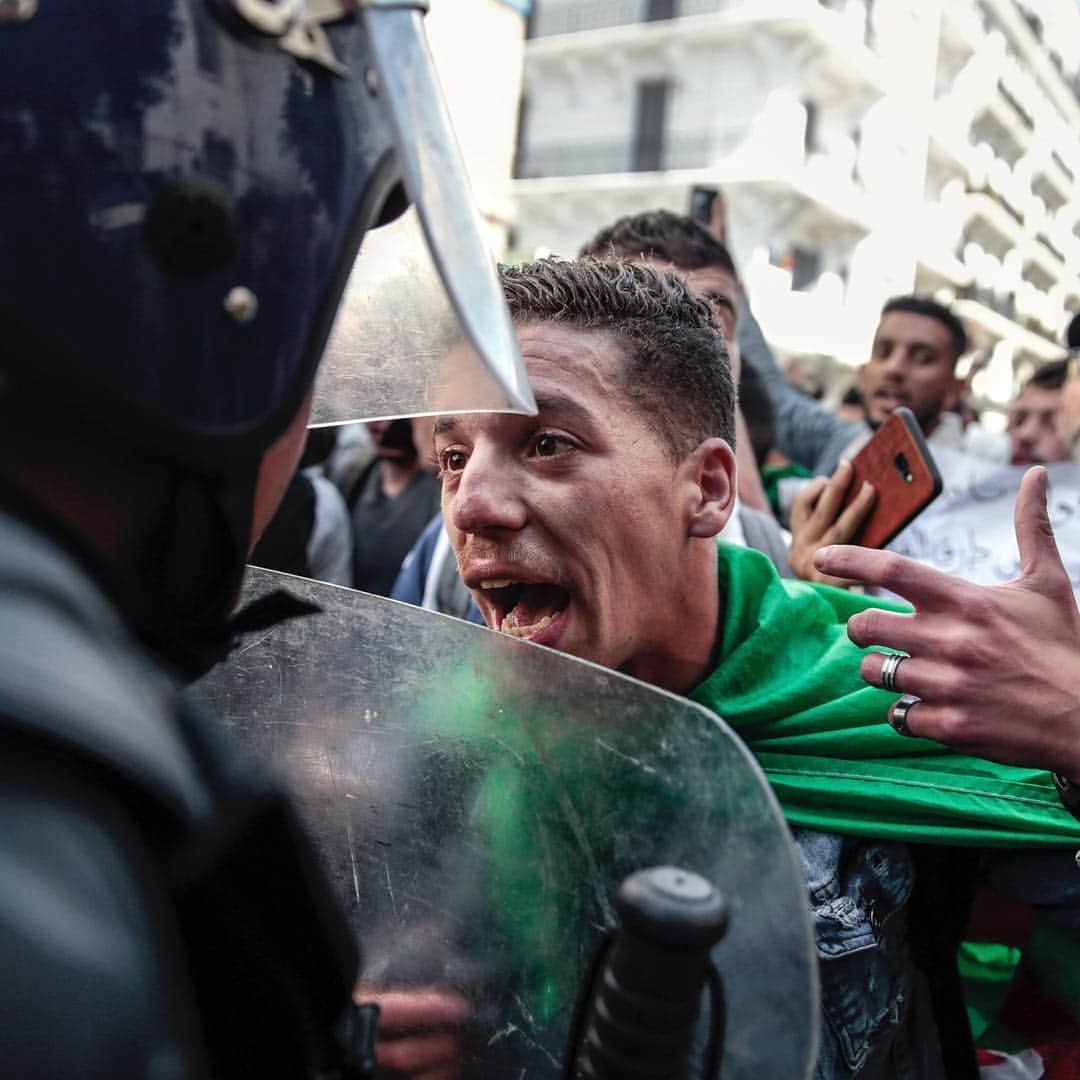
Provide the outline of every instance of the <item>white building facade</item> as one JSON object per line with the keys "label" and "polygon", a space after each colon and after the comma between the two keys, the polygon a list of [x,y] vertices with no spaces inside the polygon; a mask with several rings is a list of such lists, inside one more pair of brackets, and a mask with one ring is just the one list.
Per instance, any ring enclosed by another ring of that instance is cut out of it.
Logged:
{"label": "white building facade", "polygon": [[1002,404],[1035,364],[1062,355],[1062,331],[1080,302],[1080,15],[1075,0],[599,0],[539,0],[531,18],[513,194],[517,204],[514,251],[571,255],[597,230],[623,214],[661,207],[685,212],[694,186],[721,188],[728,208],[729,242],[764,333],[781,354],[824,354],[853,366],[865,360],[881,303],[893,294],[919,290],[952,304],[988,363],[974,385],[985,402]]}
{"label": "white building facade", "polygon": [[475,201],[486,225],[492,249],[500,258],[504,253],[515,210],[508,189],[515,149],[519,98],[521,94],[526,17],[532,8],[532,0],[432,0],[424,25],[449,112],[469,176]]}

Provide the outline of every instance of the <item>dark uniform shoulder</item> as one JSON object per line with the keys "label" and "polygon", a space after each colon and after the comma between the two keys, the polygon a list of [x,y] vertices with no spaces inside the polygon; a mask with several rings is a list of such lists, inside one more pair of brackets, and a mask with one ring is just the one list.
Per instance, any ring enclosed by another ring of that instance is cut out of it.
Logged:
{"label": "dark uniform shoulder", "polygon": [[0,950],[4,971],[17,973],[0,996],[5,1069],[17,1063],[19,1076],[145,1076],[160,1066],[168,1076],[203,1075],[207,1058],[215,1075],[308,1075],[334,1051],[319,1042],[348,1003],[357,968],[356,948],[287,799],[263,771],[233,752],[222,730],[187,701],[169,676],[143,654],[102,592],[74,558],[26,523],[0,512],[0,754],[4,793],[0,800]]}

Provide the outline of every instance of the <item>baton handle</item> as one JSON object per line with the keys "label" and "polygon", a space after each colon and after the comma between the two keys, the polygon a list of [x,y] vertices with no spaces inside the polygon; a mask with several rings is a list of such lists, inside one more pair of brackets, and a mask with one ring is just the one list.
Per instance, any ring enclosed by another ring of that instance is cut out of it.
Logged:
{"label": "baton handle", "polygon": [[717,889],[697,874],[671,867],[658,867],[637,872],[622,883],[615,902],[621,923],[604,957],[601,970],[581,1005],[586,1011],[584,1037],[566,1074],[584,1080],[681,1080],[686,1077],[694,1044],[703,985],[710,983],[712,990],[712,1052],[707,1057],[718,1061],[723,1011],[718,979],[710,960],[710,950],[727,928],[727,908]]}

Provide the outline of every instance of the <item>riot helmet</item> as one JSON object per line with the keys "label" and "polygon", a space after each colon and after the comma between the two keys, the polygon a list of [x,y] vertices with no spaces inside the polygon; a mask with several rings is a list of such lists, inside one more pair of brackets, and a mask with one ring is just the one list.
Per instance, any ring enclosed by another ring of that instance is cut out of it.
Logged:
{"label": "riot helmet", "polygon": [[[310,390],[350,274],[378,280],[380,255],[356,257],[365,233],[395,230],[392,251],[405,252],[398,294],[420,291],[419,257],[442,279],[464,349],[423,341],[420,329],[383,310],[341,312],[346,322],[313,411],[319,423],[372,416],[369,370],[378,381],[375,416],[476,408],[529,411],[533,404],[422,33],[423,0],[110,0],[95,6],[68,0],[0,0],[0,274],[1,394],[16,395],[21,385],[38,387],[183,476],[183,509],[172,551],[163,561],[179,618],[189,626],[214,623],[231,602],[250,537],[251,502],[259,460],[293,420]],[[184,544],[223,545],[230,556],[186,582]],[[389,329],[407,346],[396,354],[377,335]],[[408,311],[392,286],[379,301]],[[424,242],[410,248],[401,234],[410,229]],[[411,379],[394,381],[395,365]]]}

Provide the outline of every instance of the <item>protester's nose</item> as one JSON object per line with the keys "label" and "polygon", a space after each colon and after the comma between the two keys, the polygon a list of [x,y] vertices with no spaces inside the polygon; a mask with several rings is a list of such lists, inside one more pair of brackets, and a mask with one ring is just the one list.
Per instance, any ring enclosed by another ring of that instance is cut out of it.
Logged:
{"label": "protester's nose", "polygon": [[1029,416],[1022,420],[1019,424],[1014,427],[1014,434],[1017,440],[1025,444],[1031,444],[1036,440],[1038,432],[1038,423],[1035,417]]}
{"label": "protester's nose", "polygon": [[1009,432],[1015,444],[1030,447],[1037,441],[1039,435],[1040,421],[1034,413],[1022,413],[1021,415],[1012,417],[1009,426]]}
{"label": "protester's nose", "polygon": [[889,377],[896,379],[901,379],[906,375],[907,369],[907,358],[903,349],[898,346],[894,346],[888,353],[884,360],[884,365],[886,373]]}
{"label": "protester's nose", "polygon": [[476,449],[464,467],[452,496],[450,511],[451,520],[456,529],[466,533],[481,534],[522,529],[527,521],[527,509],[519,481],[514,474],[513,467],[492,451]]}

